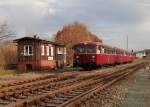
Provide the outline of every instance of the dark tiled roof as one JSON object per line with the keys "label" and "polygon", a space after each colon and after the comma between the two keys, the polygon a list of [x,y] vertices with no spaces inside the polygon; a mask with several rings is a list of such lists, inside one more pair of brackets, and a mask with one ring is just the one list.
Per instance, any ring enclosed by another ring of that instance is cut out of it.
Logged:
{"label": "dark tiled roof", "polygon": [[45,43],[48,43],[59,46],[63,46],[65,45],[54,42],[42,39],[41,39],[38,37],[21,37],[23,38],[15,39],[14,42],[19,42],[25,40],[33,40]]}

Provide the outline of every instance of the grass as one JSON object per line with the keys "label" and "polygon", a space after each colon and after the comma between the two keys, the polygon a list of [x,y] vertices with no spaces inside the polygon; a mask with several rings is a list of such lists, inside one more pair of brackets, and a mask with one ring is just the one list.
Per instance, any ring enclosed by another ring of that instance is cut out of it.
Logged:
{"label": "grass", "polygon": [[6,78],[4,77],[9,78],[13,77],[26,76],[30,76],[37,73],[33,72],[25,71],[23,71],[9,70],[0,70],[0,77],[2,77]]}

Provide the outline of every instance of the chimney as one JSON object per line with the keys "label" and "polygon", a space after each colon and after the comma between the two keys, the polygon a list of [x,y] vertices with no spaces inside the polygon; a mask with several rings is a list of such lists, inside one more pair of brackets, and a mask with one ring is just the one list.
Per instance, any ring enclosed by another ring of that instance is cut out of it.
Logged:
{"label": "chimney", "polygon": [[37,37],[37,35],[34,35],[34,39],[38,38]]}

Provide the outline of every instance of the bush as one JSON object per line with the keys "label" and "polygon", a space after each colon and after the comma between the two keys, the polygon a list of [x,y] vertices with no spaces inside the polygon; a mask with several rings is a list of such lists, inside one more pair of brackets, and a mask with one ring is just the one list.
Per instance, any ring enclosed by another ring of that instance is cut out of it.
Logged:
{"label": "bush", "polygon": [[1,44],[0,49],[0,69],[5,69],[6,67],[7,66],[11,64],[16,64],[17,62],[17,49],[15,44],[11,42],[9,42]]}

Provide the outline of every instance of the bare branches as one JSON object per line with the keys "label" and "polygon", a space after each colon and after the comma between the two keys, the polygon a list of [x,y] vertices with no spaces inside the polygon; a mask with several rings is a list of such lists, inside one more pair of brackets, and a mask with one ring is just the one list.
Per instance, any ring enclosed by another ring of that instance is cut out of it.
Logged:
{"label": "bare branches", "polygon": [[4,23],[0,24],[0,41],[8,40],[9,39],[15,37],[14,35],[15,33],[11,30],[10,29],[7,23],[6,22],[2,22]]}

